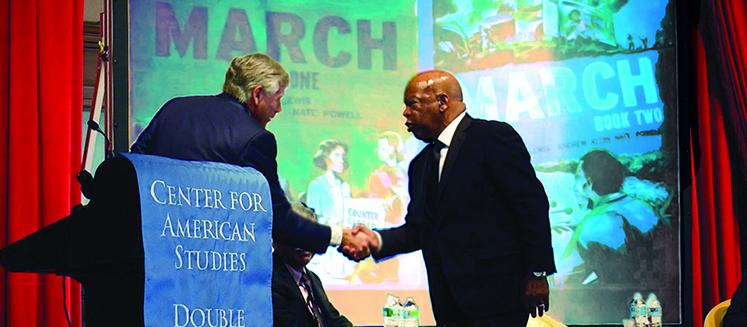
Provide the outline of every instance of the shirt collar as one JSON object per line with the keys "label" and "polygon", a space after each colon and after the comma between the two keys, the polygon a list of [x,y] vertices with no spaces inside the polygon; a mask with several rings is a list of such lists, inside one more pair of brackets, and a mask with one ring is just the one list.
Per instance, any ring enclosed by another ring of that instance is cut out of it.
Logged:
{"label": "shirt collar", "polygon": [[294,280],[296,284],[299,284],[301,277],[303,272],[298,270],[287,264],[285,264],[286,267],[290,273]]}
{"label": "shirt collar", "polygon": [[458,126],[466,114],[466,111],[464,111],[459,115],[452,121],[446,127],[440,134],[437,139],[447,146],[445,147],[449,147]]}

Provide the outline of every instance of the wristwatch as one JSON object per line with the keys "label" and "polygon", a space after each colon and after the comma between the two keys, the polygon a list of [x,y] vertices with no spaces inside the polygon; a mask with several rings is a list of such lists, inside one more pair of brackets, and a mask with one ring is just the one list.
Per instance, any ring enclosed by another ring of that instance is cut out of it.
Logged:
{"label": "wristwatch", "polygon": [[533,275],[536,277],[546,277],[547,273],[544,271],[540,271],[542,272],[533,272]]}

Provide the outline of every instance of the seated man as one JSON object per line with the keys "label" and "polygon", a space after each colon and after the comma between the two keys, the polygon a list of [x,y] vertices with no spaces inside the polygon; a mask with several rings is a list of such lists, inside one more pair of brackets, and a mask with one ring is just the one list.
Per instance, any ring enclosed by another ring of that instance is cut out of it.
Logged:
{"label": "seated man", "polygon": [[[320,279],[316,274],[305,268],[312,258],[314,253],[276,242],[274,243],[272,285],[274,326],[280,327],[321,326],[329,327],[342,326],[352,326],[351,322],[339,313],[335,307],[329,302]],[[296,202],[291,209],[302,217],[312,221],[316,221],[313,211],[302,204]]]}

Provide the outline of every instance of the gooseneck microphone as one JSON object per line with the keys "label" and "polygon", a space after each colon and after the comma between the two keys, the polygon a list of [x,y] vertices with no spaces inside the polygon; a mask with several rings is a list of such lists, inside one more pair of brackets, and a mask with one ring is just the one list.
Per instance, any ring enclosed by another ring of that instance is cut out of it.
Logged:
{"label": "gooseneck microphone", "polygon": [[[94,179],[91,173],[85,169],[81,169],[76,175],[76,179],[77,179],[81,187],[81,192],[84,196],[90,200],[93,200],[95,196],[94,189]],[[87,125],[89,129],[96,132],[100,134],[104,137],[105,141],[104,148],[105,146],[105,159],[113,158],[113,152],[111,149],[111,145],[107,135],[101,129],[98,123],[92,120],[88,120]]]}
{"label": "gooseneck microphone", "polygon": [[110,142],[106,133],[102,131],[98,123],[92,120],[88,120],[87,124],[88,128],[102,135],[105,139],[105,158],[108,159],[112,157],[113,157],[113,151],[111,150],[111,146]]}

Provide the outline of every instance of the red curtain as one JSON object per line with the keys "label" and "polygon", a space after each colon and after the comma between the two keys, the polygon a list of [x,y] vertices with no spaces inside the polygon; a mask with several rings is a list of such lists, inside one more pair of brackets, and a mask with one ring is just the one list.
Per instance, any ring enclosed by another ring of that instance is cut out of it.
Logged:
{"label": "red curtain", "polygon": [[[0,241],[1,247],[28,235],[68,214],[73,205],[80,203],[80,194],[74,175],[80,169],[81,143],[83,24],[83,0],[26,0],[22,1],[0,0],[0,127]],[[0,267],[0,321],[9,326],[66,326],[61,280],[60,276],[5,272]],[[74,326],[81,326],[80,288],[78,284],[68,282],[67,304]]]}
{"label": "red curtain", "polygon": [[689,158],[694,167],[699,167],[691,176],[693,183],[691,191],[692,201],[692,230],[693,322],[696,326],[701,324],[707,312],[718,303],[731,297],[741,279],[741,262],[739,240],[739,219],[745,219],[747,203],[745,196],[745,166],[747,162],[747,115],[747,77],[744,72],[747,67],[747,22],[743,19],[746,7],[742,0],[702,0],[699,23],[693,34],[698,119],[693,123],[696,134],[690,133],[691,154],[696,146],[700,149],[700,156]]}

